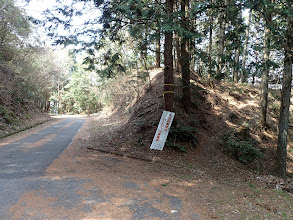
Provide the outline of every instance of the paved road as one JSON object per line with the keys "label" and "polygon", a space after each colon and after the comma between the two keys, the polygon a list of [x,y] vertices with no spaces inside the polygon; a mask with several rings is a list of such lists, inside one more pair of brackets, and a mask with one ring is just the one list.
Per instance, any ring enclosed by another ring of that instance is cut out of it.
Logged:
{"label": "paved road", "polygon": [[[171,220],[200,219],[197,211],[189,199],[185,189],[187,183],[155,173],[158,165],[137,160],[102,153],[88,152],[82,148],[88,134],[85,126],[77,133],[86,119],[66,118],[50,124],[45,128],[29,131],[24,137],[14,136],[9,141],[0,139],[0,220],[27,219],[112,219],[117,220],[138,219],[166,219]],[[168,166],[165,171],[168,172]]]}
{"label": "paved road", "polygon": [[[24,138],[8,144],[2,143],[0,149],[0,219],[11,219],[7,214],[12,205],[14,205],[22,195],[26,192],[46,187],[50,181],[48,178],[43,178],[45,169],[68,147],[73,138],[84,122],[84,119],[69,118],[60,121],[53,125],[30,135]],[[26,216],[22,216],[23,219],[26,219]]]}

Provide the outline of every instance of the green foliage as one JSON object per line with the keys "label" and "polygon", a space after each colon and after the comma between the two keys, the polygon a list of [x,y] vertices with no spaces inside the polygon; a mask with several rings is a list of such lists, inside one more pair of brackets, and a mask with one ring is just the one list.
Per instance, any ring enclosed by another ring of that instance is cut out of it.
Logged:
{"label": "green foliage", "polygon": [[175,128],[173,127],[171,127],[169,132],[166,145],[170,147],[172,147],[183,152],[186,152],[186,147],[182,145],[182,143],[186,143],[192,146],[192,147],[196,147],[198,143],[198,140],[196,136],[194,135],[195,129],[194,127],[184,126],[182,125]]}
{"label": "green foliage", "polygon": [[244,140],[239,138],[237,134],[231,133],[223,136],[221,144],[223,146],[224,150],[231,154],[233,156],[242,163],[244,164],[248,164],[252,162],[257,159],[262,159],[263,155],[259,149],[256,145],[257,145],[256,141],[252,140],[253,139],[248,140]]}
{"label": "green foliage", "polygon": [[202,93],[206,95],[208,93],[207,90],[202,87],[198,86],[200,85],[196,85],[193,83],[191,83],[191,86],[194,93]]}
{"label": "green foliage", "polygon": [[[263,66],[261,60],[263,43],[262,38],[266,15],[271,14],[275,15],[273,21],[269,26],[272,33],[272,49],[282,50],[284,39],[284,31],[286,27],[286,18],[292,15],[292,10],[289,6],[290,1],[286,2],[254,1],[245,1],[241,3],[237,1],[231,2],[226,7],[223,1],[215,2],[212,6],[210,1],[190,1],[188,15],[185,20],[180,7],[180,2],[175,2],[178,8],[170,16],[166,13],[165,2],[155,1],[124,0],[118,1],[90,0],[86,1],[75,0],[71,1],[61,1],[51,10],[46,10],[43,14],[47,17],[42,21],[35,21],[35,23],[44,25],[49,34],[58,44],[67,45],[79,45],[77,51],[84,51],[89,55],[84,60],[90,70],[96,70],[102,76],[110,78],[124,72],[136,62],[141,67],[147,67],[146,63],[154,64],[153,58],[156,39],[165,32],[175,32],[177,36],[193,41],[190,48],[192,59],[203,62],[203,71],[220,80],[230,78],[233,71],[243,71],[246,79],[253,75],[258,76]],[[248,9],[253,11],[253,26],[249,35],[247,65],[242,69],[241,62],[245,32],[248,27],[244,21],[244,12]],[[225,22],[225,53],[221,56],[217,50],[219,38],[217,29],[220,23],[209,22],[210,12],[214,21]],[[210,57],[207,51],[207,45],[203,42],[211,27],[213,34],[213,43]],[[280,70],[281,56],[273,58],[267,65]],[[87,15],[91,16],[77,28],[74,24],[75,17]],[[222,58],[223,72],[216,74],[217,58]],[[70,34],[60,35],[57,31],[61,28],[74,30]],[[118,51],[113,50],[112,44],[116,46],[129,45],[127,49],[120,47]],[[92,14],[93,8],[98,8],[102,15]],[[236,51],[240,53],[240,60],[236,61],[235,55]],[[134,59],[127,59],[134,55]]]}
{"label": "green foliage", "polygon": [[83,70],[83,66],[76,64],[71,67],[71,71],[65,79],[64,84],[59,85],[56,89],[52,94],[49,100],[56,105],[50,110],[55,113],[91,113],[96,112],[100,109],[101,105],[97,95],[97,90],[98,90],[96,77],[96,73]]}
{"label": "green foliage", "polygon": [[233,87],[227,88],[227,90],[229,94],[232,93],[236,93],[243,94],[244,93],[244,89],[240,87],[235,87],[237,86]]}
{"label": "green foliage", "polygon": [[33,117],[29,114],[26,113],[24,114],[27,119],[31,119],[29,118]]}
{"label": "green foliage", "polygon": [[273,104],[270,104],[269,108],[271,112],[275,115],[277,115],[280,111],[280,104],[275,103],[271,103]]}
{"label": "green foliage", "polygon": [[7,114],[7,110],[4,106],[0,105],[0,116],[2,117],[6,115]]}
{"label": "green foliage", "polygon": [[6,108],[5,106],[0,105],[0,121],[6,124],[11,125],[17,123],[18,121],[15,114],[13,112],[9,112]]}
{"label": "green foliage", "polygon": [[12,117],[14,116],[9,114],[4,116],[3,115],[2,121],[3,119],[4,123],[11,125],[13,124],[17,121],[16,118]]}
{"label": "green foliage", "polygon": [[166,145],[169,147],[173,148],[182,152],[187,152],[186,149],[186,147],[182,145],[174,143],[174,142],[167,140]]}
{"label": "green foliage", "polygon": [[133,123],[133,124],[140,127],[144,127],[147,123],[145,119],[140,119],[142,120],[138,120],[134,122]]}
{"label": "green foliage", "polygon": [[[24,11],[16,6],[14,1],[6,1],[0,0],[1,10],[0,8],[1,31],[0,36],[1,40],[0,47],[0,102],[2,107],[4,106],[9,113],[4,114],[2,118],[5,123],[10,124],[17,123],[20,113],[24,113],[27,109],[34,110],[39,108],[44,110],[51,93],[55,88],[57,82],[63,80],[61,75],[67,72],[65,63],[69,60],[62,56],[63,52],[59,50],[53,51],[52,49],[44,48],[34,36],[31,31],[31,25]],[[16,116],[11,112],[17,112]]]}
{"label": "green foliage", "polygon": [[205,101],[205,97],[208,93],[206,89],[203,88],[198,85],[196,85],[192,83],[191,86],[191,90],[192,94],[196,97],[197,100]]}

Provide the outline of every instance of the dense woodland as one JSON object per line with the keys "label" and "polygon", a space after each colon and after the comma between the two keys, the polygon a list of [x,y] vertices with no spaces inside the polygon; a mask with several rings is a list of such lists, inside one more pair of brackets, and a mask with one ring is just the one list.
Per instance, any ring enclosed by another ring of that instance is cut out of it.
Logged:
{"label": "dense woodland", "polygon": [[[267,128],[268,100],[269,89],[282,89],[279,116],[277,155],[275,163],[277,174],[281,176],[286,175],[287,146],[293,57],[293,0],[244,0],[234,1],[230,0],[220,1],[216,0],[202,1],[183,0],[179,1],[171,0],[122,0],[118,1],[106,0],[87,0],[58,1],[54,8],[43,12],[44,20],[29,17],[11,0],[0,0],[1,33],[0,52],[0,108],[1,120],[10,121],[21,106],[32,104],[45,111],[56,113],[89,113],[98,111],[101,107],[111,101],[107,89],[112,80],[121,75],[131,75],[135,70],[137,79],[148,79],[148,70],[155,67],[164,67],[164,95],[165,110],[177,112],[174,108],[174,74],[180,73],[181,83],[180,87],[182,95],[181,101],[187,115],[193,106],[191,99],[191,77],[195,75],[207,81],[213,88],[218,82],[227,81],[237,84],[247,84],[259,87],[261,91],[259,119],[259,127],[263,129]],[[34,33],[36,27],[43,27],[55,45],[70,46],[68,50],[52,50],[42,44]],[[87,15],[82,24],[76,24],[76,18]],[[92,16],[96,11],[100,11],[100,16]]]}

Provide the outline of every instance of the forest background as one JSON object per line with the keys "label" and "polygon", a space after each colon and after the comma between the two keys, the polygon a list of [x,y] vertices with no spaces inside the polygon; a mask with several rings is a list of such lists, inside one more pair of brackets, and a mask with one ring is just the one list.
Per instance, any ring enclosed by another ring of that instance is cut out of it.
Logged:
{"label": "forest background", "polygon": [[[23,120],[31,120],[39,111],[61,114],[75,114],[84,113],[88,114],[99,111],[102,107],[117,103],[118,98],[121,106],[129,106],[134,99],[142,96],[142,91],[138,87],[147,85],[151,88],[150,69],[164,66],[164,82],[163,89],[164,109],[178,113],[176,102],[180,103],[185,115],[192,115],[194,109],[198,108],[198,104],[194,102],[193,91],[203,89],[192,82],[194,77],[204,82],[213,89],[221,82],[229,82],[236,85],[253,86],[260,88],[257,123],[253,124],[253,130],[267,131],[273,126],[268,120],[268,108],[271,103],[278,114],[278,128],[274,170],[279,176],[287,175],[287,147],[290,115],[289,113],[292,75],[292,35],[292,18],[293,14],[292,1],[255,0],[195,1],[188,0],[144,1],[131,0],[111,1],[96,0],[90,1],[57,1],[54,7],[43,12],[43,20],[31,17],[12,0],[0,0],[1,33],[0,40],[0,101],[1,129],[16,130]],[[235,156],[242,161],[239,155],[251,153],[253,159],[260,157],[261,153],[252,143],[249,135],[240,138],[237,132],[223,138],[224,145],[236,147]],[[43,27],[55,46],[55,51],[39,41],[40,37],[33,34],[36,27]],[[123,75],[128,77],[123,93],[127,94],[123,100],[117,96],[121,91],[115,91]],[[268,103],[269,91],[275,92],[282,89],[279,102]],[[193,137],[195,131],[178,126],[174,126],[185,133],[191,133],[189,137]],[[86,15],[84,22],[77,24],[75,18]],[[70,49],[64,50],[58,49],[61,45]],[[242,159],[244,163],[251,160]],[[181,79],[176,84],[176,78]],[[242,130],[247,131],[247,126]]]}

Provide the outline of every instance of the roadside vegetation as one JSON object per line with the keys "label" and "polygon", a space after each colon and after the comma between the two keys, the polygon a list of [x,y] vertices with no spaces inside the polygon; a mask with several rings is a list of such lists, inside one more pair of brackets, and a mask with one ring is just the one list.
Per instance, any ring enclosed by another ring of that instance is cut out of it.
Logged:
{"label": "roadside vegetation", "polygon": [[[2,28],[0,47],[0,99],[1,133],[13,129],[36,116],[36,112],[56,114],[85,114],[100,113],[91,123],[89,149],[137,158],[148,161],[158,161],[172,167],[181,168],[188,173],[182,179],[192,179],[192,173],[206,172],[215,181],[226,178],[233,182],[234,174],[239,178],[237,184],[244,181],[245,187],[236,198],[245,197],[246,203],[243,208],[254,199],[259,199],[255,206],[260,207],[260,216],[244,213],[242,218],[279,218],[288,219],[292,218],[292,187],[293,164],[291,88],[293,56],[293,6],[290,0],[279,2],[269,0],[261,1],[219,1],[215,0],[205,1],[174,0],[139,1],[135,0],[107,1],[100,0],[59,2],[52,8],[44,12],[44,20],[28,19],[24,11],[15,6],[12,1],[0,0],[0,16]],[[163,110],[175,112],[176,116],[163,152],[150,151],[150,145]],[[44,27],[56,46],[73,46],[67,50],[52,50],[38,42],[32,31],[38,25]],[[226,197],[218,201],[212,200],[218,212],[229,199],[226,192]],[[71,23],[79,16],[89,15],[82,25]],[[68,34],[61,35],[60,28],[73,30]],[[95,10],[100,10],[100,17],[91,16]],[[281,202],[285,208],[280,210],[274,206]],[[262,192],[269,192],[264,202]],[[224,217],[224,213],[218,215]]]}
{"label": "roadside vegetation", "polygon": [[[35,24],[43,25],[57,45],[77,45],[73,52],[85,51],[85,56],[83,62],[87,71],[95,71],[99,88],[122,75],[135,76],[134,81],[136,88],[141,80],[149,81],[148,89],[152,87],[149,70],[154,67],[164,66],[164,79],[162,84],[163,106],[164,110],[175,112],[179,122],[175,123],[175,130],[177,124],[187,132],[186,121],[180,122],[181,111],[176,112],[176,103],[181,103],[184,113],[191,116],[195,109],[199,109],[199,97],[193,98],[194,93],[199,87],[193,90],[192,81],[205,80],[211,88],[216,88],[219,83],[227,82],[226,90],[238,101],[245,99],[245,88],[236,88],[248,84],[261,87],[258,95],[260,108],[255,114],[257,123],[252,125],[265,132],[271,126],[269,122],[269,105],[275,113],[279,107],[277,123],[278,130],[276,147],[277,151],[274,163],[276,175],[287,176],[287,152],[292,71],[292,18],[293,10],[291,1],[275,2],[270,0],[262,1],[194,1],[184,0],[180,1],[168,0],[164,2],[160,1],[137,1],[127,0],[119,2],[94,0],[84,2],[76,0],[70,2],[58,3],[50,10],[44,11],[44,20],[34,20]],[[235,135],[238,131],[233,131],[228,138],[224,138],[223,142],[235,157],[246,163],[254,158],[258,158],[262,155],[250,139],[250,135],[242,139]],[[269,103],[269,88],[282,89],[279,103]],[[74,23],[76,17],[94,13],[98,9],[101,16],[89,16],[81,26],[76,27]],[[61,26],[66,30],[74,27],[74,32],[64,34],[59,32]],[[90,110],[97,100],[89,98],[86,104]],[[104,92],[108,100],[107,86],[103,88],[98,96],[102,97]],[[245,159],[240,155],[248,153],[256,154],[249,159]],[[237,120],[237,112],[231,112],[231,120]],[[233,82],[237,86],[230,87],[228,82]],[[195,142],[196,137],[188,136]],[[173,143],[177,148],[185,149]],[[123,84],[116,88],[128,86]],[[122,92],[116,90],[116,95]],[[197,119],[196,113],[192,118]],[[68,106],[74,106],[69,102]],[[179,139],[184,137],[177,135]]]}

